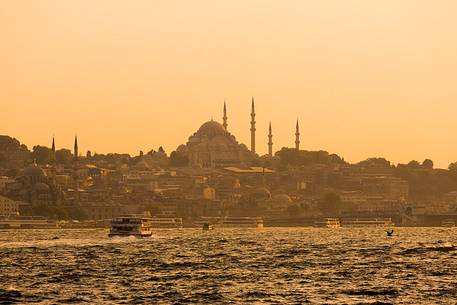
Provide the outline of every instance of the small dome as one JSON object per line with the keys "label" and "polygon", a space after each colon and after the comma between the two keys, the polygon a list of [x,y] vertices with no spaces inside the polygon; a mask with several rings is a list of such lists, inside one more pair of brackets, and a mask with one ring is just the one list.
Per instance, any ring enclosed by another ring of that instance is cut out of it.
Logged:
{"label": "small dome", "polygon": [[149,165],[146,161],[142,160],[144,161],[140,161],[134,165],[134,169],[144,171],[150,170],[150,166]]}
{"label": "small dome", "polygon": [[199,129],[196,134],[201,137],[202,136],[206,136],[210,138],[220,135],[224,135],[227,133],[226,132],[223,126],[219,123],[215,121],[208,121],[203,124]]}
{"label": "small dome", "polygon": [[274,195],[272,199],[275,201],[283,203],[292,203],[292,199],[286,194],[276,194],[278,195]]}
{"label": "small dome", "polygon": [[253,196],[258,199],[269,199],[271,198],[271,194],[270,194],[269,190],[264,187],[260,187],[255,189],[250,192],[250,195]]}
{"label": "small dome", "polygon": [[33,188],[35,191],[44,192],[48,192],[50,191],[50,187],[46,184],[41,182],[36,183],[33,187]]}
{"label": "small dome", "polygon": [[44,170],[40,167],[35,164],[33,165],[32,165],[23,170],[22,175],[22,176],[38,178],[45,178],[46,176],[46,174]]}

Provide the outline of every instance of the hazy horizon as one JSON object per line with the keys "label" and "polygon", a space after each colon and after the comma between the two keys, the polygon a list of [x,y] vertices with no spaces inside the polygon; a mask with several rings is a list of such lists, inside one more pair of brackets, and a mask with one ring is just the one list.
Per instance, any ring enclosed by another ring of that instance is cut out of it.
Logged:
{"label": "hazy horizon", "polygon": [[211,1],[165,2],[137,1],[134,6],[126,1],[49,1],[35,2],[13,1],[0,4],[0,34],[6,47],[0,49],[0,91],[2,126],[0,133],[15,137],[31,149],[35,145],[51,146],[52,135],[56,137],[57,148],[72,148],[74,135],[78,134],[80,151],[113,152],[136,154],[163,146],[168,154],[182,144],[206,121],[212,119],[221,122],[224,99],[228,108],[228,129],[240,142],[250,146],[250,97],[256,100],[257,153],[267,153],[268,122],[272,121],[274,150],[294,146],[295,120],[300,120],[301,148],[305,150],[325,150],[339,155],[352,164],[370,157],[384,157],[396,164],[431,158],[437,167],[445,168],[457,159],[457,144],[449,134],[457,129],[457,89],[454,83],[457,65],[457,2],[444,0],[438,5],[431,1],[389,1],[376,3],[350,0],[309,2],[295,1],[236,1],[217,3]]}

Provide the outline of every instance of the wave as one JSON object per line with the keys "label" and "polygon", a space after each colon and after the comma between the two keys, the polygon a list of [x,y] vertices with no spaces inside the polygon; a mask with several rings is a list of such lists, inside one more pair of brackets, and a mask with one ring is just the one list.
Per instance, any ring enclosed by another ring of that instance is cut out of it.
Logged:
{"label": "wave", "polygon": [[422,245],[418,247],[409,248],[402,251],[402,254],[408,255],[411,254],[421,254],[431,252],[450,252],[455,251],[457,250],[457,246],[454,245],[448,242],[444,243],[428,245]]}

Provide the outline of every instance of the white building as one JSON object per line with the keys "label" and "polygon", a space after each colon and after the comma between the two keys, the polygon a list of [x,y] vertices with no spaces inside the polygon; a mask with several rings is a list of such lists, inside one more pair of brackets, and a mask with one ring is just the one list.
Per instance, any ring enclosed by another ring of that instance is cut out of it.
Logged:
{"label": "white building", "polygon": [[19,215],[19,203],[15,201],[10,199],[3,196],[0,196],[0,216],[6,216]]}

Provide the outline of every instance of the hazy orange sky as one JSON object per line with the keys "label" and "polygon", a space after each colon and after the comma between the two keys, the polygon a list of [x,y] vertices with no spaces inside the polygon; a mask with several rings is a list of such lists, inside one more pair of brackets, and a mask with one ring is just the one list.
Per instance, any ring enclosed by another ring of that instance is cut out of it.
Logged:
{"label": "hazy orange sky", "polygon": [[266,154],[268,121],[272,120],[275,152],[284,146],[293,147],[295,119],[299,118],[301,127],[301,148],[309,150],[325,150],[336,153],[353,162],[376,156],[383,156],[396,163],[431,158],[437,166],[444,167],[457,159],[457,85],[457,1],[388,0],[384,1],[349,0],[333,1],[251,1],[247,0],[215,1],[102,1],[86,0],[70,1],[54,0],[28,1],[0,1],[0,87],[1,115],[0,134],[12,135],[31,147],[37,144],[50,146],[53,133],[58,147],[71,147],[74,134],[78,133],[81,151],[138,153],[163,146],[168,153],[182,143],[208,119],[221,120],[223,100],[227,101],[230,130],[241,143],[249,144],[250,98],[255,96],[257,115],[257,150]]}

